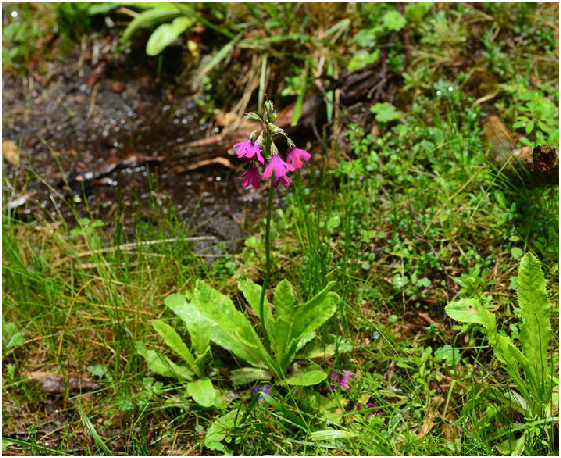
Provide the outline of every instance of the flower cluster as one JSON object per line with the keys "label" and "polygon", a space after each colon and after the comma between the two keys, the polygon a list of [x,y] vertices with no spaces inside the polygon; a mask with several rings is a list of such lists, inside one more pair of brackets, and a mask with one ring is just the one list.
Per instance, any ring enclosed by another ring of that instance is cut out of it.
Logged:
{"label": "flower cluster", "polygon": [[[291,179],[287,174],[301,168],[304,161],[308,161],[312,157],[307,151],[297,148],[293,142],[288,138],[283,130],[272,124],[276,119],[277,115],[274,111],[272,103],[268,101],[265,105],[265,112],[263,118],[253,113],[248,114],[250,119],[262,122],[264,128],[256,141],[257,132],[253,132],[249,139],[237,143],[233,146],[238,158],[246,160],[249,164],[247,169],[238,177],[242,180],[242,187],[248,187],[259,188],[264,179],[274,178],[274,187],[281,185],[287,189],[291,183]],[[273,142],[274,135],[283,135],[287,139],[289,150],[284,159]],[[259,169],[260,165],[265,166],[262,174]],[[265,165],[264,153],[267,157],[268,163]]]}
{"label": "flower cluster", "polygon": [[350,388],[349,381],[353,381],[355,379],[351,371],[344,370],[340,373],[336,371],[332,370],[329,375],[330,383],[329,387],[330,391],[335,391],[335,383],[338,383],[341,389],[349,390]]}

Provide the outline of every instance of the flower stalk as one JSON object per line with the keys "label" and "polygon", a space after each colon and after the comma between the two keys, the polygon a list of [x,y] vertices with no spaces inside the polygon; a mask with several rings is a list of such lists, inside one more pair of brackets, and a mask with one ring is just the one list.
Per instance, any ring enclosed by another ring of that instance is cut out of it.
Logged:
{"label": "flower stalk", "polygon": [[[242,186],[247,187],[251,186],[256,189],[260,187],[262,180],[271,179],[268,199],[265,235],[265,248],[266,260],[265,275],[260,298],[259,312],[262,325],[266,349],[271,353],[271,343],[268,335],[265,311],[265,297],[272,271],[271,246],[270,234],[274,195],[274,191],[281,183],[284,188],[290,187],[291,181],[288,174],[302,167],[302,161],[307,161],[312,157],[309,153],[296,147],[294,143],[283,130],[274,124],[278,117],[271,101],[267,100],[264,105],[265,110],[262,117],[255,113],[249,113],[247,118],[260,122],[262,130],[260,134],[256,131],[252,132],[249,139],[236,143],[234,147],[238,158],[242,159],[249,163],[248,169],[239,176],[242,181]],[[283,135],[287,140],[289,150],[286,154],[281,154],[274,142],[274,136]],[[264,174],[258,170],[264,166]]]}

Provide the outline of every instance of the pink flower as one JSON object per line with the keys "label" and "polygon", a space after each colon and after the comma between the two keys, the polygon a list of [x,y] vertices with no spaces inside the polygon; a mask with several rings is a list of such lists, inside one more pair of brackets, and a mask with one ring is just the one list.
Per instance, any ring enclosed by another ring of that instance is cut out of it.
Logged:
{"label": "pink flower", "polygon": [[283,177],[275,178],[274,182],[274,186],[277,187],[281,184],[286,188],[287,188],[290,186],[291,182],[290,178],[286,176],[281,176]]}
{"label": "pink flower", "polygon": [[349,371],[344,370],[340,373],[336,372],[337,371],[332,370],[329,375],[331,382],[329,386],[330,391],[335,391],[334,383],[339,383],[341,389],[350,390],[349,379],[350,381],[354,380],[353,374]]}
{"label": "pink flower", "polygon": [[257,160],[263,165],[266,162],[261,154],[261,150],[259,144],[255,142],[250,139],[238,143],[233,146],[236,152],[238,158],[246,158],[250,160],[257,156]]}
{"label": "pink flower", "polygon": [[237,178],[239,178],[244,180],[242,184],[243,187],[246,188],[251,184],[256,190],[260,187],[260,183],[262,179],[261,175],[257,169],[253,167],[250,167]]}
{"label": "pink flower", "polygon": [[279,154],[273,154],[271,158],[270,162],[266,167],[263,175],[265,179],[272,177],[273,171],[276,179],[283,177],[285,177],[287,172],[290,171],[290,172],[294,171],[294,167],[288,164],[281,158]]}
{"label": "pink flower", "polygon": [[307,162],[312,156],[306,151],[295,147],[291,147],[289,151],[287,158],[287,162],[295,168],[293,169],[300,169],[302,166],[301,158],[302,159]]}

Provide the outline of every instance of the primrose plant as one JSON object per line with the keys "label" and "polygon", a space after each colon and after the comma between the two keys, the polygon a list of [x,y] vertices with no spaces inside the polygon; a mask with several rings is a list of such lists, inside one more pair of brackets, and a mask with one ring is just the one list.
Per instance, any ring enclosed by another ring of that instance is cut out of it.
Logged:
{"label": "primrose plant", "polygon": [[[184,303],[198,310],[202,321],[206,323],[212,341],[230,351],[251,366],[231,373],[235,384],[249,383],[256,380],[268,380],[275,376],[281,382],[296,385],[314,385],[325,379],[328,375],[321,370],[297,371],[288,376],[289,367],[300,350],[315,337],[315,331],[335,313],[338,296],[331,291],[335,283],[328,284],[326,288],[304,304],[298,304],[292,287],[287,280],[282,280],[275,289],[271,305],[266,295],[272,268],[270,234],[274,193],[279,184],[286,188],[292,184],[289,174],[301,168],[304,161],[308,161],[312,155],[298,148],[282,129],[274,124],[278,116],[271,102],[267,100],[263,116],[251,112],[247,117],[261,124],[261,129],[252,132],[249,138],[234,145],[237,157],[247,162],[247,168],[240,176],[242,186],[259,188],[263,182],[270,180],[265,232],[266,270],[262,286],[248,280],[240,280],[238,285],[246,300],[260,320],[262,336],[253,327],[243,313],[236,309],[231,299],[210,288],[203,281],[198,281],[190,303],[186,298]],[[280,152],[275,143],[276,136],[284,136],[289,147],[285,155]],[[176,294],[175,300],[180,301]]]}
{"label": "primrose plant", "polygon": [[[272,268],[270,234],[272,211],[275,189],[280,185],[287,189],[291,184],[289,173],[294,172],[310,159],[310,154],[296,146],[283,130],[274,124],[278,116],[271,102],[267,100],[262,117],[252,112],[248,115],[249,119],[260,122],[262,128],[253,132],[248,139],[234,145],[237,156],[247,163],[247,168],[240,176],[242,186],[258,188],[265,182],[269,181],[269,193],[265,231],[266,269],[262,286],[248,279],[239,281],[238,285],[249,306],[260,320],[261,333],[253,327],[244,314],[237,310],[231,299],[208,286],[204,281],[198,280],[192,293],[171,295],[165,300],[166,306],[182,319],[190,335],[191,350],[186,345],[178,334],[171,326],[160,320],[153,322],[154,327],[169,347],[185,361],[186,365],[178,365],[165,356],[153,350],[148,350],[143,343],[137,343],[137,352],[145,358],[149,369],[164,376],[172,376],[187,382],[187,391],[199,404],[209,406],[218,403],[220,398],[204,372],[206,358],[211,341],[231,352],[250,366],[231,372],[232,383],[239,384],[275,379],[280,383],[303,386],[315,385],[327,378],[327,373],[318,369],[299,369],[291,364],[305,345],[314,339],[316,330],[334,315],[339,297],[332,290],[335,282],[330,283],[314,297],[303,303],[298,302],[290,283],[285,278],[276,286],[271,305],[266,295]],[[288,150],[285,155],[280,152],[274,141],[276,136],[283,136],[287,139]]]}
{"label": "primrose plant", "polygon": [[[546,285],[539,261],[533,254],[528,253],[522,258],[518,272],[518,302],[522,321],[519,326],[521,331],[519,337],[521,345],[521,351],[514,343],[513,339],[497,329],[496,316],[489,311],[476,299],[463,299],[446,305],[446,313],[455,320],[465,323],[474,323],[482,326],[497,358],[517,385],[518,391],[508,390],[504,393],[496,393],[506,405],[517,410],[528,418],[541,418],[553,416],[558,412],[558,382],[555,378],[554,368],[556,364],[549,348],[552,336],[549,313],[551,306],[547,296]],[[524,435],[521,439],[523,444]]]}

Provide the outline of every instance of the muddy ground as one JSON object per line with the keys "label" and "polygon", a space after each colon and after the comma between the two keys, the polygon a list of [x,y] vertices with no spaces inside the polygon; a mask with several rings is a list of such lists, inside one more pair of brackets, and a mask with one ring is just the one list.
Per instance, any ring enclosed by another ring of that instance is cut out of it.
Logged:
{"label": "muddy ground", "polygon": [[261,206],[266,190],[246,190],[239,184],[240,163],[233,157],[226,155],[224,164],[205,165],[198,153],[191,154],[183,145],[219,132],[204,122],[194,95],[189,92],[189,75],[177,73],[176,68],[184,68],[180,56],[166,56],[166,63],[158,76],[157,61],[147,62],[139,51],[116,56],[109,38],[102,42],[90,42],[86,48],[59,61],[46,63],[46,71],[26,76],[3,72],[3,141],[14,141],[19,151],[19,163],[3,159],[3,203],[14,208],[15,216],[26,221],[55,221],[63,218],[72,224],[77,218],[91,215],[111,223],[117,210],[121,211],[128,222],[126,229],[132,238],[134,221],[144,218],[149,220],[154,213],[154,205],[173,205],[182,219],[194,222],[195,234],[215,235],[220,241],[242,238],[242,228]]}

